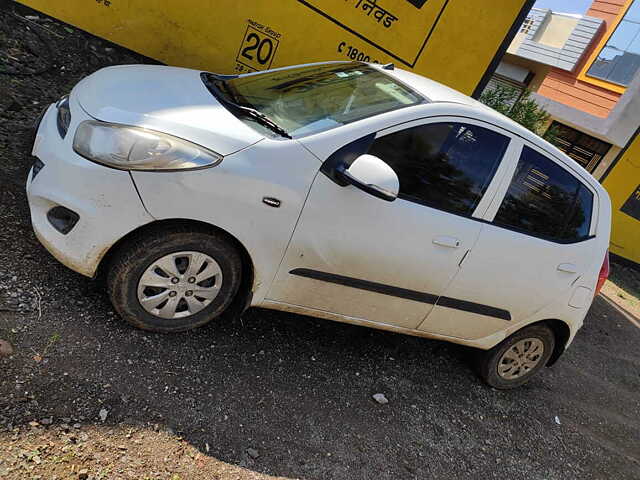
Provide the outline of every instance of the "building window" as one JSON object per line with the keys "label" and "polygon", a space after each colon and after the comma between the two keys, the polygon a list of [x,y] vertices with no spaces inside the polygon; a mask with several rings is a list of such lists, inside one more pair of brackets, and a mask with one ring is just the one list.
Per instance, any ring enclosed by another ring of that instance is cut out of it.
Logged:
{"label": "building window", "polygon": [[521,26],[520,33],[527,34],[532,30],[534,21],[533,17],[529,16],[528,15]]}
{"label": "building window", "polygon": [[627,87],[640,67],[640,0],[635,0],[628,9],[623,18],[589,69],[587,75]]}
{"label": "building window", "polygon": [[558,148],[564,152],[588,171],[593,172],[603,158],[608,152],[612,145],[598,139],[555,121],[551,125],[550,130],[555,133],[555,143]]}

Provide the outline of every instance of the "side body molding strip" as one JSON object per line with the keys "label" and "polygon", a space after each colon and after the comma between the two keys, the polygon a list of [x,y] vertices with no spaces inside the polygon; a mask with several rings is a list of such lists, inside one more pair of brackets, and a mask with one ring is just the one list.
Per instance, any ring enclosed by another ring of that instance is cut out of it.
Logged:
{"label": "side body molding strip", "polygon": [[511,321],[511,316],[509,311],[495,307],[453,298],[442,296],[438,296],[430,293],[417,291],[383,284],[360,279],[303,268],[297,268],[290,271],[290,274],[303,277],[373,292],[429,304],[437,305],[450,308],[497,318],[507,321]]}

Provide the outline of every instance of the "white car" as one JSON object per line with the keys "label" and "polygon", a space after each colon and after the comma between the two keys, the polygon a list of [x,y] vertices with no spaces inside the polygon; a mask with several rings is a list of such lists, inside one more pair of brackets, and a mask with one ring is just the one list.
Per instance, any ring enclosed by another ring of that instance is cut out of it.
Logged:
{"label": "white car", "polygon": [[554,362],[572,341],[607,274],[611,208],[607,192],[586,171],[559,150],[512,121],[464,95],[435,82],[393,67],[350,62],[327,62],[234,76],[160,66],[121,66],[102,69],[79,82],[68,96],[48,108],[39,122],[32,152],[36,159],[26,184],[33,227],[42,244],[64,265],[91,278],[104,269],[113,306],[124,319],[137,327],[160,332],[178,332],[203,325],[230,309],[237,314],[249,306],[264,307],[457,343],[483,350],[477,365],[481,377],[498,389],[522,385],[541,368]]}

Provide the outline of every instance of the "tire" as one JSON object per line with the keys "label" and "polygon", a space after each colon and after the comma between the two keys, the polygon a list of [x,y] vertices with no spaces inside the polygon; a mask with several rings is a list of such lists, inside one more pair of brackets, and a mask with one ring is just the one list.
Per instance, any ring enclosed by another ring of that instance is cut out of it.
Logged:
{"label": "tire", "polygon": [[[479,376],[489,385],[497,389],[512,389],[524,385],[546,365],[553,352],[555,345],[555,337],[553,331],[543,323],[523,328],[512,335],[491,349],[480,353],[480,358],[477,367]],[[518,351],[525,355],[518,355]],[[515,357],[520,360],[514,361]]]}
{"label": "tire", "polygon": [[[165,333],[182,332],[202,326],[222,314],[231,303],[238,291],[241,282],[242,266],[241,255],[235,247],[224,235],[217,232],[206,232],[186,226],[153,228],[126,241],[115,253],[107,273],[107,287],[112,304],[119,315],[130,324],[143,330]],[[193,269],[202,262],[202,269],[199,274]],[[167,299],[156,305],[161,297]],[[168,317],[174,309],[174,318]]]}

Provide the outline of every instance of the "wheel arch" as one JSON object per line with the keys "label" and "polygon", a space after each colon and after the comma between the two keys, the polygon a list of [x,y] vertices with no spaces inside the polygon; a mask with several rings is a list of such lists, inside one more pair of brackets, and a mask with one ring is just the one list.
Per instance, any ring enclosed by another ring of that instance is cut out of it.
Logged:
{"label": "wheel arch", "polygon": [[255,277],[255,265],[246,247],[231,233],[217,226],[197,220],[176,218],[152,221],[129,232],[113,244],[106,252],[101,259],[96,270],[95,278],[104,278],[115,254],[124,245],[133,238],[168,228],[174,227],[191,228],[205,233],[216,232],[225,236],[239,250],[242,261],[242,273],[241,282],[238,293],[223,315],[238,315],[242,313],[250,306],[253,294],[253,289]]}
{"label": "wheel arch", "polygon": [[533,325],[545,325],[551,329],[554,335],[555,341],[554,350],[546,365],[548,367],[552,366],[560,357],[564,353],[567,343],[570,339],[571,331],[570,326],[564,321],[556,319],[546,319],[548,320],[539,321],[525,326],[527,327]]}

